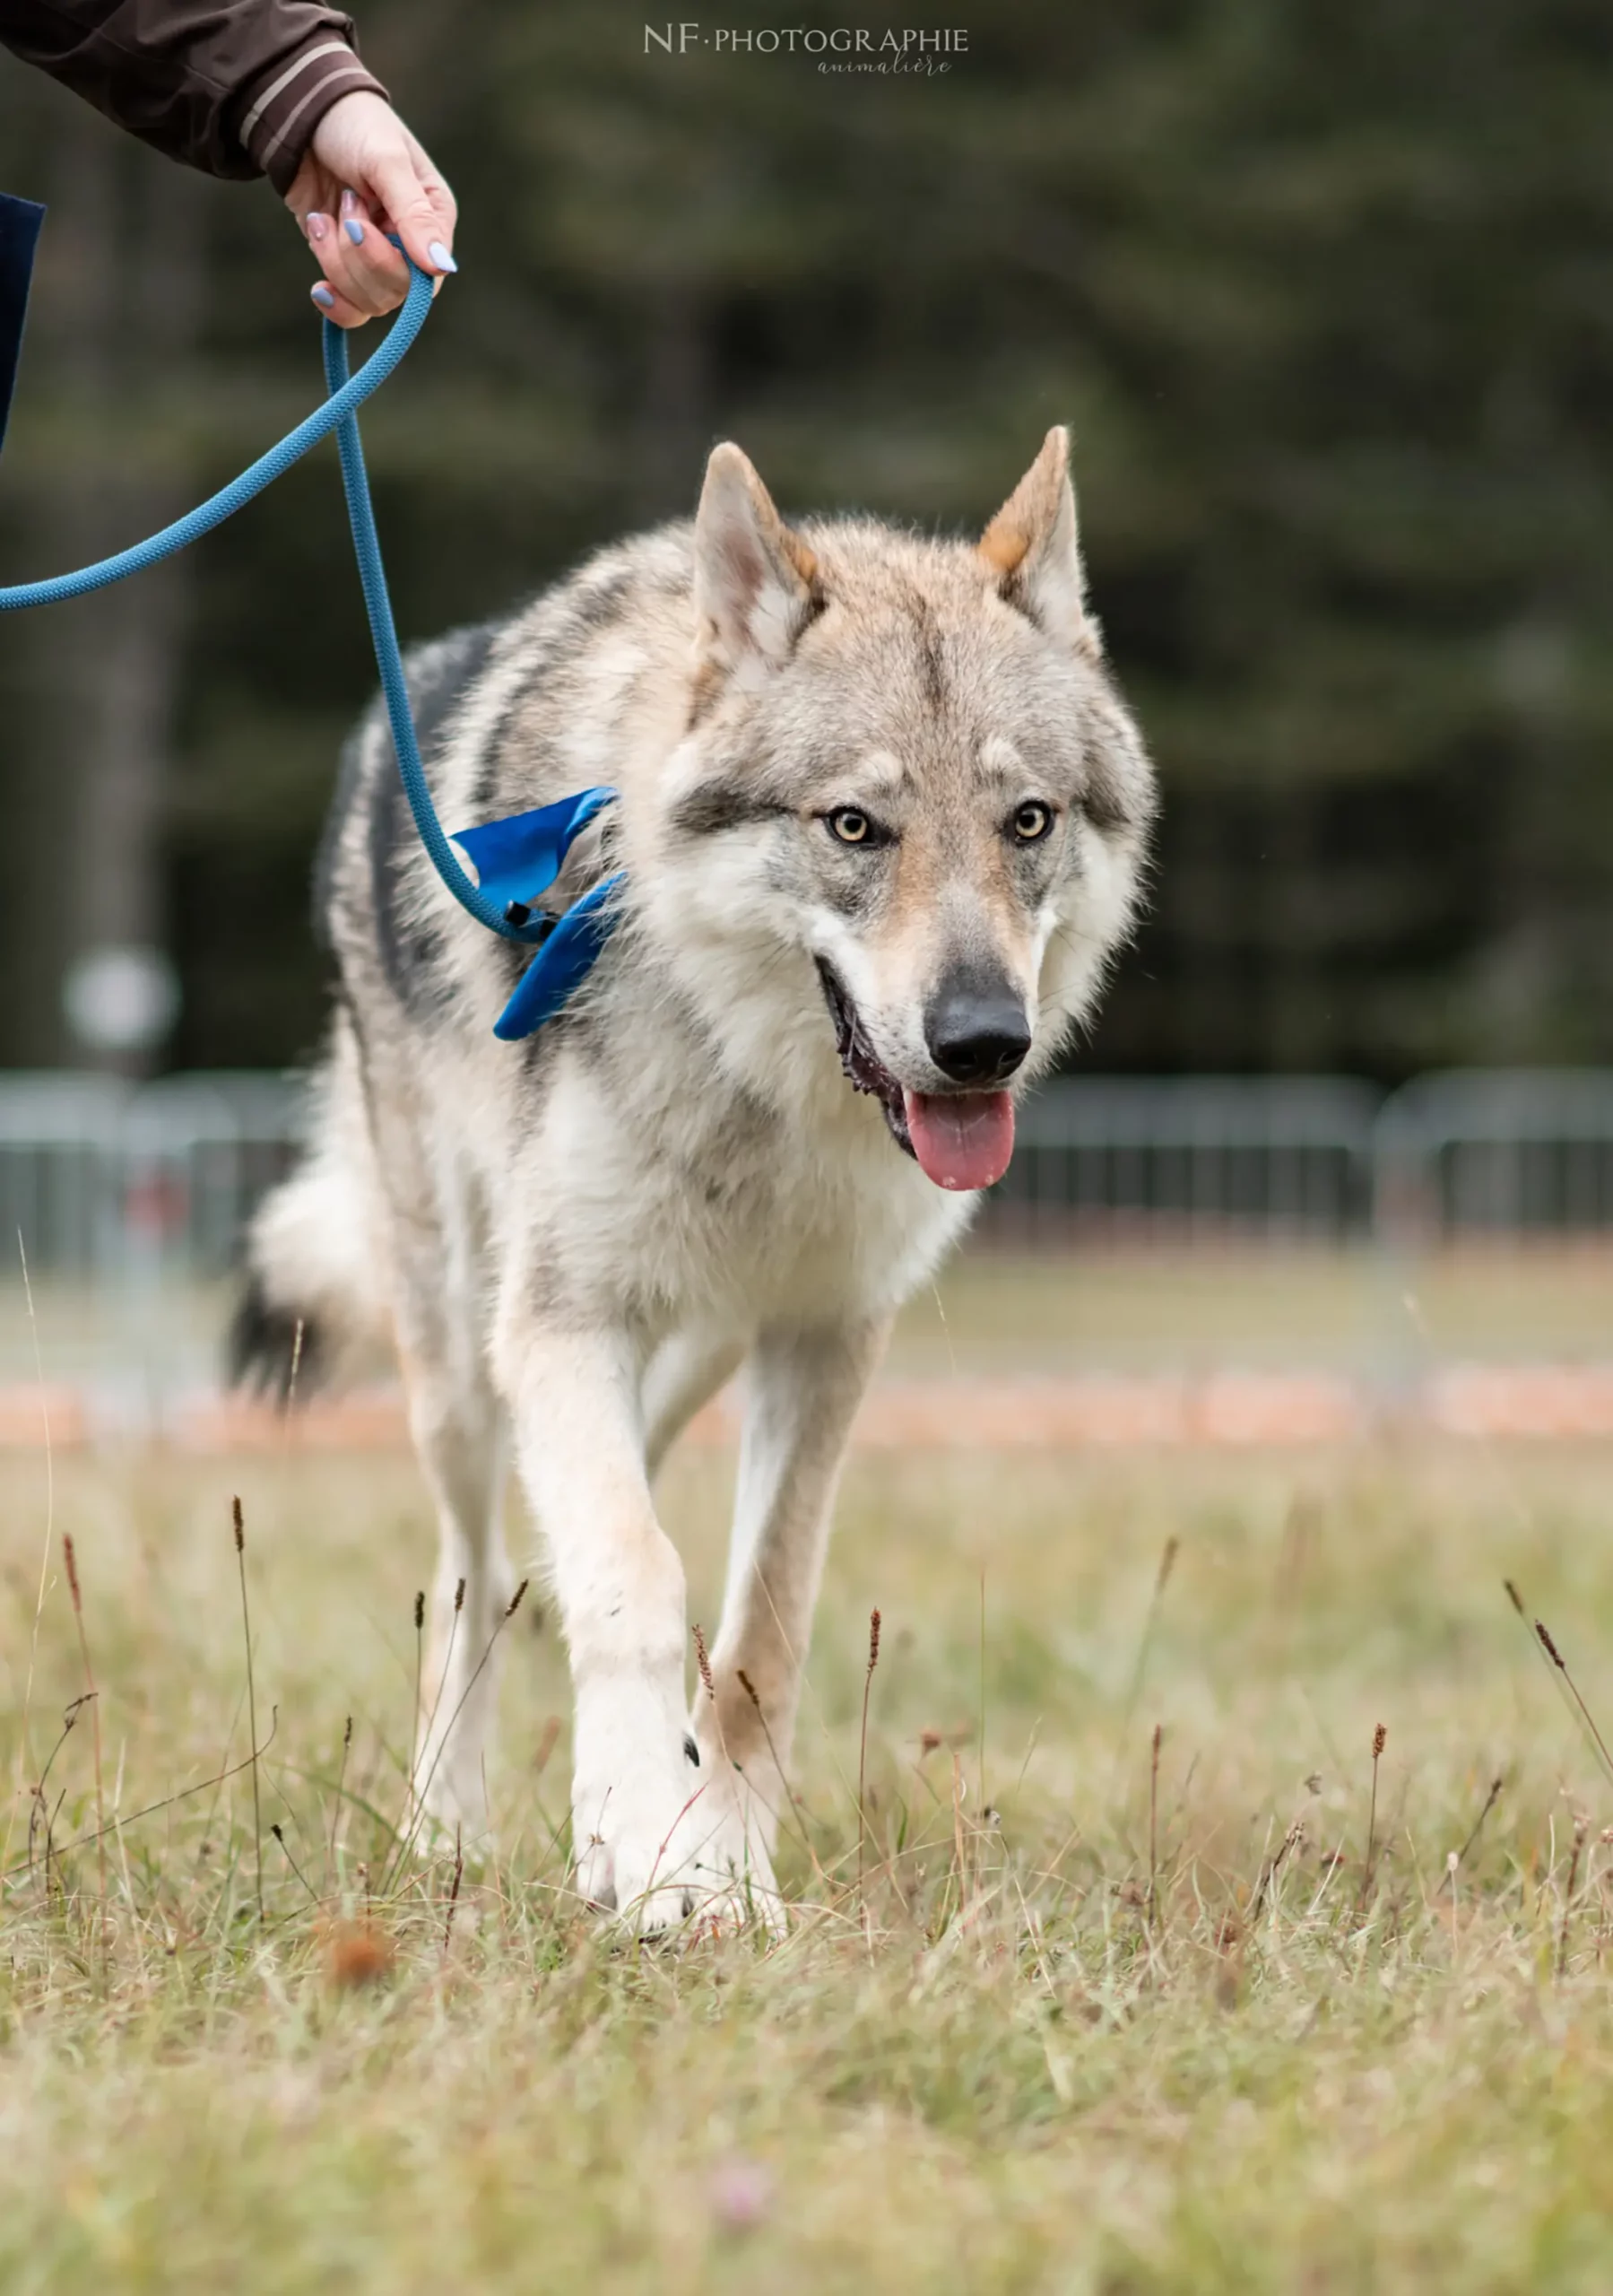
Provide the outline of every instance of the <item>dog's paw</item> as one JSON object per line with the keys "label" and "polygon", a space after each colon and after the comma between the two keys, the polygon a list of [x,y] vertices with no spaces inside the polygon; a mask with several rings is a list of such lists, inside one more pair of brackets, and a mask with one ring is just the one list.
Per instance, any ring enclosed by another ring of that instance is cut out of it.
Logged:
{"label": "dog's paw", "polygon": [[693,1916],[703,1890],[697,1863],[701,1841],[712,1830],[696,1818],[707,1785],[691,1741],[679,1734],[672,1747],[660,1750],[659,1760],[618,1765],[611,1777],[580,1768],[572,1790],[577,1889],[587,1903],[639,1934],[659,1934]]}
{"label": "dog's paw", "polygon": [[784,1933],[784,1909],[766,1848],[747,1839],[744,1815],[729,1778],[684,1735],[676,1762],[655,1774],[637,1767],[607,1788],[578,1783],[573,1802],[577,1891],[585,1900],[637,1935],[660,1935],[683,1926],[690,1935],[731,1934],[759,1922],[772,1936]]}
{"label": "dog's paw", "polygon": [[774,1872],[762,1812],[741,1774],[718,1749],[707,1745],[699,1752],[711,1780],[702,1805],[704,1821],[698,1849],[691,1864],[697,1892],[696,1918],[707,1928],[725,1931],[758,1926],[774,1939],[784,1935],[787,1925],[785,1909]]}

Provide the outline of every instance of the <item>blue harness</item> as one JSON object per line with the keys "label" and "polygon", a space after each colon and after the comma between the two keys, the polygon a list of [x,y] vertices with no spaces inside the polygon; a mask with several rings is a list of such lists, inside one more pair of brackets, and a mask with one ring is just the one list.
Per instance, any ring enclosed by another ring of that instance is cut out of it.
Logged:
{"label": "blue harness", "polygon": [[[392,374],[415,340],[432,305],[432,280],[411,263],[408,296],[386,337],[355,376],[349,376],[346,335],[327,319],[323,329],[327,398],[317,410],[219,492],[150,538],[91,566],[47,580],[0,588],[0,613],[67,601],[142,571],[209,533],[268,487],[313,447],[335,431],[353,544],[400,777],[419,835],[440,879],[461,905],[489,931],[536,951],[495,1025],[494,1034],[509,1041],[528,1036],[560,1009],[594,966],[620,912],[612,897],[626,880],[621,871],[606,877],[556,918],[536,905],[553,884],[575,839],[618,795],[611,787],[592,787],[546,806],[461,831],[452,842],[440,825],[420,756],[372,509],[356,410]],[[3,444],[21,344],[33,259],[44,209],[0,194],[0,439]],[[470,857],[475,878],[461,864],[455,845]]]}

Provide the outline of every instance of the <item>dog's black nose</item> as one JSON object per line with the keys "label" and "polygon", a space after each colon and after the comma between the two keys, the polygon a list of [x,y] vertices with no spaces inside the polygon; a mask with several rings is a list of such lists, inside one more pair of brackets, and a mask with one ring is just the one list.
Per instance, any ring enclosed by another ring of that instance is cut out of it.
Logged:
{"label": "dog's black nose", "polygon": [[950,1078],[960,1084],[989,1088],[1005,1082],[1021,1065],[1033,1039],[1022,1002],[1004,979],[986,984],[976,978],[962,978],[944,982],[925,1014],[926,1042],[934,1063]]}

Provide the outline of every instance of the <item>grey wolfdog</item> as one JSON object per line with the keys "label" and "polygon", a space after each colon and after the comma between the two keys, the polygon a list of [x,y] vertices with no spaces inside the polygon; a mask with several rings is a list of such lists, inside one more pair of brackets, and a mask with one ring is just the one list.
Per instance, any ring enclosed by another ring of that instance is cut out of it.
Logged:
{"label": "grey wolfdog", "polygon": [[[523,956],[463,916],[429,867],[401,802],[385,718],[375,710],[352,738],[320,866],[320,905],[340,970],[339,1003],[308,1159],[255,1222],[236,1368],[282,1387],[295,1332],[299,1380],[353,1367],[377,1342],[395,1352],[442,1538],[414,1782],[421,1815],[481,1837],[496,1666],[481,1664],[513,1589],[499,1516],[508,1447],[542,1540],[575,1683],[573,1848],[579,1895],[650,1927],[755,1907],[779,1921],[771,1853],[836,1485],[852,1422],[898,1306],[928,1277],[1012,1153],[1015,1094],[1045,1070],[1093,1001],[1134,911],[1154,800],[1151,770],[1087,609],[1065,430],[1057,428],[979,541],[925,539],[865,517],[785,525],[748,458],[730,443],[712,453],[696,517],[610,548],[514,617],[423,648],[410,666],[422,750],[444,820],[473,823],[608,782],[620,799],[583,832],[551,898],[557,908],[623,868],[622,923],[564,1012],[518,1046],[490,1032]],[[747,1397],[730,1566],[708,1694],[687,1700],[684,1570],[655,1516],[651,1483],[673,1437],[743,1361]]]}

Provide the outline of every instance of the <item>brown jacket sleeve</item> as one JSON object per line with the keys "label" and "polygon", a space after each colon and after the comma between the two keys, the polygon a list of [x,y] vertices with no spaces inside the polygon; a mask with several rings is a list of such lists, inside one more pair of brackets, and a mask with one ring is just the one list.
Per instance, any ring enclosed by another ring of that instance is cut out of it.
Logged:
{"label": "brown jacket sleeve", "polygon": [[0,0],[0,43],[67,85],[125,128],[169,155],[216,176],[240,179],[265,172],[282,194],[288,188],[320,117],[340,98],[359,90],[386,92],[358,60],[351,19],[319,0]]}

